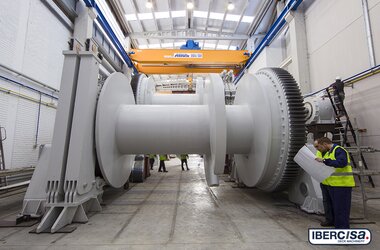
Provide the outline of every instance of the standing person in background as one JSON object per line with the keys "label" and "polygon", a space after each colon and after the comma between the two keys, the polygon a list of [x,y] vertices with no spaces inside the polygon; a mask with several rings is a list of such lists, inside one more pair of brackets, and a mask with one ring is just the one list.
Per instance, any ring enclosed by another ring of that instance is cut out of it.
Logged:
{"label": "standing person in background", "polygon": [[342,147],[333,143],[328,137],[322,137],[314,141],[314,147],[319,151],[317,151],[315,160],[324,164],[335,168],[335,172],[329,177],[324,180],[321,184],[323,198],[323,202],[325,210],[326,221],[321,223],[321,226],[335,226],[336,229],[350,229],[349,221],[351,204],[351,199],[352,189],[355,185],[352,169],[348,152]]}
{"label": "standing person in background", "polygon": [[182,154],[180,155],[181,163],[182,171],[183,171],[185,170],[183,164],[184,166],[184,162],[186,165],[187,170],[189,170],[187,160],[189,156],[187,155],[189,154]]}
{"label": "standing person in background", "polygon": [[156,155],[154,154],[149,154],[149,161],[151,168],[149,169],[153,170],[153,166],[155,161]]}
{"label": "standing person in background", "polygon": [[[158,172],[169,172],[166,170],[165,161],[169,159],[167,155],[159,155],[160,162],[159,164],[159,168]],[[161,170],[162,169],[164,170]]]}

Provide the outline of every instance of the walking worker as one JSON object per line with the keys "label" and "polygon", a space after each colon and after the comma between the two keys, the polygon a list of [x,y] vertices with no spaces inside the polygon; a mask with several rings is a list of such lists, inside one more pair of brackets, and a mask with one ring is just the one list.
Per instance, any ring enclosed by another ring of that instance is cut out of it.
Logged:
{"label": "walking worker", "polygon": [[166,169],[165,165],[165,161],[168,160],[168,156],[166,154],[164,155],[159,155],[159,159],[160,159],[158,172],[169,172]]}
{"label": "walking worker", "polygon": [[181,163],[182,171],[183,171],[185,170],[183,164],[184,166],[184,162],[186,165],[187,170],[189,170],[187,160],[189,158],[188,154],[182,154],[180,155]]}
{"label": "walking worker", "polygon": [[153,170],[153,166],[155,161],[156,155],[154,154],[149,154],[149,162],[151,167],[149,168],[152,170]]}
{"label": "walking worker", "polygon": [[355,185],[354,177],[353,176],[350,158],[348,152],[342,147],[333,143],[328,137],[322,137],[314,141],[314,147],[319,151],[317,151],[315,160],[324,164],[335,168],[335,172],[329,177],[324,180],[321,184],[326,221],[321,223],[321,226],[335,226],[336,229],[349,229],[349,222],[351,203],[351,199],[352,189]]}

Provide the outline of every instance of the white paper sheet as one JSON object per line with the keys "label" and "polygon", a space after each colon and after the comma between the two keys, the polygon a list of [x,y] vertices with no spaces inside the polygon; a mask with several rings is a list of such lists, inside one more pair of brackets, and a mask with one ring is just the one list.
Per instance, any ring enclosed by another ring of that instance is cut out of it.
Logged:
{"label": "white paper sheet", "polygon": [[335,168],[327,166],[326,165],[315,160],[316,156],[305,146],[303,146],[298,152],[294,158],[294,161],[304,169],[307,173],[313,177],[316,181],[321,182],[335,172]]}

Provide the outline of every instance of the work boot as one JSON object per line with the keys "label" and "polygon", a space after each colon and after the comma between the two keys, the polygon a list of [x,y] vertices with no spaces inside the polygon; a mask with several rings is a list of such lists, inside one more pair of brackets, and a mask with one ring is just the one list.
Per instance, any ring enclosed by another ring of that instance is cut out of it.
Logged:
{"label": "work boot", "polygon": [[319,224],[323,227],[331,227],[335,225],[331,222],[328,221],[324,221]]}

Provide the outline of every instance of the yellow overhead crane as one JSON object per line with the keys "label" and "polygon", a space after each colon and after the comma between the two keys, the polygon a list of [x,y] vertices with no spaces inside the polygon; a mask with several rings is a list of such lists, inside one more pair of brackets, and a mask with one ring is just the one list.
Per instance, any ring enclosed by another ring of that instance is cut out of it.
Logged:
{"label": "yellow overhead crane", "polygon": [[140,73],[151,74],[174,74],[197,73],[219,73],[225,69],[228,70],[233,70],[236,75],[244,66],[250,55],[247,50],[192,50],[158,49],[133,49],[128,53],[135,66]]}

